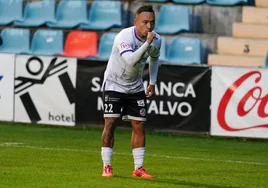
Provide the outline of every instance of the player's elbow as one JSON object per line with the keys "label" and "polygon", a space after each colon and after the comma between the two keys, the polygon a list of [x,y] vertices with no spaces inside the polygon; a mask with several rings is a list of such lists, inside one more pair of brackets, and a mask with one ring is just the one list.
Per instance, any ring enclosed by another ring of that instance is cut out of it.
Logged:
{"label": "player's elbow", "polygon": [[130,66],[135,66],[136,63],[133,58],[133,54],[132,56],[133,53],[124,53],[123,55],[122,53],[122,58],[125,63]]}

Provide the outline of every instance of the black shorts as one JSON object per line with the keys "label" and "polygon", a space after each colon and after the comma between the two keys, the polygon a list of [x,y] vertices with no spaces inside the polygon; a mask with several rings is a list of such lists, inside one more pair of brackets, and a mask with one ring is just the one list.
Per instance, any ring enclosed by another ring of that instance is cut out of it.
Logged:
{"label": "black shorts", "polygon": [[113,91],[104,91],[103,94],[103,109],[104,117],[122,117],[123,120],[133,120],[146,121],[147,108],[145,92],[144,91],[136,93],[131,94],[127,94]]}

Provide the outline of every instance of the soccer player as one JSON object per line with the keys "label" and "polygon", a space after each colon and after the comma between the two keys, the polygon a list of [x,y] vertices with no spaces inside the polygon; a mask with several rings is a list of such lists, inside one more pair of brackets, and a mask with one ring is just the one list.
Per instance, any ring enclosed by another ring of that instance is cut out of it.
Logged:
{"label": "soccer player", "polygon": [[[160,54],[161,41],[160,36],[153,31],[155,24],[155,14],[151,5],[146,5],[139,8],[136,12],[135,18],[134,20],[135,26],[123,29],[115,38],[110,57],[106,69],[102,86],[103,92],[104,110],[104,127],[102,135],[102,144],[101,153],[104,167],[102,176],[109,177],[113,176],[111,161],[113,152],[114,138],[114,133],[116,126],[116,121],[122,116],[122,120],[130,121],[132,126],[132,137],[131,141],[132,145],[132,151],[134,159],[134,167],[133,176],[144,178],[153,178],[153,176],[148,173],[143,166],[145,153],[145,125],[147,108],[146,105],[146,97],[153,97],[158,71],[158,58]],[[147,60],[149,64],[149,74],[150,79],[146,93],[144,90],[142,75]]]}

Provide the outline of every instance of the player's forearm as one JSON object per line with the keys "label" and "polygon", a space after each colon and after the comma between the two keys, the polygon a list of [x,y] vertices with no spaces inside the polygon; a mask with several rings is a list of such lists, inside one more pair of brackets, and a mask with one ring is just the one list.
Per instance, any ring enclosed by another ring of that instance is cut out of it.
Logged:
{"label": "player's forearm", "polygon": [[155,85],[156,84],[158,71],[159,66],[158,62],[158,58],[154,58],[150,57],[149,62],[149,70],[150,82],[148,82],[152,85]]}
{"label": "player's forearm", "polygon": [[149,46],[149,45],[146,41],[139,49],[134,52],[130,52],[124,53],[123,52],[122,57],[127,64],[131,66],[135,66],[135,65],[142,57],[146,52]]}

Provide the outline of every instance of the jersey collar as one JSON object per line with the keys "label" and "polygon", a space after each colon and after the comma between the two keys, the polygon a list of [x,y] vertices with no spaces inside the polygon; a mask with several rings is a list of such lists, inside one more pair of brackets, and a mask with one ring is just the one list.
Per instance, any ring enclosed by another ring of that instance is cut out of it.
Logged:
{"label": "jersey collar", "polygon": [[146,40],[141,39],[136,33],[136,28],[135,26],[134,31],[135,38],[141,42],[145,42]]}

